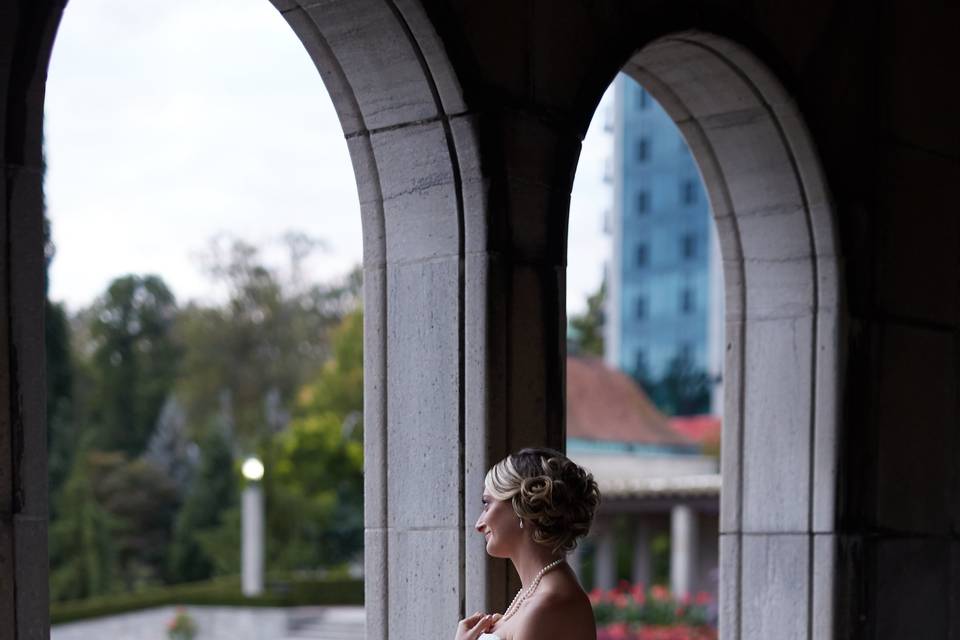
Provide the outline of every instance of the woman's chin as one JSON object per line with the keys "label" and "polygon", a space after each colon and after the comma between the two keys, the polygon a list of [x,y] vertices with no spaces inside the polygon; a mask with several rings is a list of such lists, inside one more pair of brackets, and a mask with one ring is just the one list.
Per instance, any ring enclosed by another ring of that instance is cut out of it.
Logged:
{"label": "woman's chin", "polygon": [[509,557],[509,553],[504,553],[502,549],[501,549],[489,539],[486,542],[486,553],[492,557],[499,558],[505,558]]}

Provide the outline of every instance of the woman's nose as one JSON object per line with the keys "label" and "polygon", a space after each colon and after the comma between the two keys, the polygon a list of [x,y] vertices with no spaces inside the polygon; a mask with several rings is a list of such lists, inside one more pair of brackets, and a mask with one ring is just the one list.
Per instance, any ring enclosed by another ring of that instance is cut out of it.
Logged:
{"label": "woman's nose", "polygon": [[482,516],[476,521],[475,525],[475,529],[479,532],[483,532],[484,525],[482,521],[483,517]]}

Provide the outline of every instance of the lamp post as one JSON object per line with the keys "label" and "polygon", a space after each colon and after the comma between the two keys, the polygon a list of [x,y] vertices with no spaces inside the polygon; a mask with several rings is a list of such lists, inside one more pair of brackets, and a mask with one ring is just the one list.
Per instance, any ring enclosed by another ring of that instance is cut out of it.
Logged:
{"label": "lamp post", "polygon": [[264,474],[264,465],[258,458],[250,457],[244,461],[241,471],[246,481],[242,496],[242,593],[246,596],[255,596],[263,593],[264,579],[264,499],[260,481]]}

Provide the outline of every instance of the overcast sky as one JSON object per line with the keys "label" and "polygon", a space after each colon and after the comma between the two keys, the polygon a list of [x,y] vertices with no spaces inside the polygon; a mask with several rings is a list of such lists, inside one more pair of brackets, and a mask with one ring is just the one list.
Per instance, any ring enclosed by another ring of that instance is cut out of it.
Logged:
{"label": "overcast sky", "polygon": [[[359,205],[346,145],[332,106],[316,70],[289,27],[267,0],[76,0],[68,3],[53,52],[47,88],[45,134],[48,169],[44,188],[57,251],[50,275],[50,295],[73,311],[92,302],[112,278],[127,273],[157,273],[165,279],[180,301],[221,297],[203,273],[196,258],[216,234],[229,233],[260,245],[278,247],[269,259],[280,260],[277,239],[292,229],[322,239],[328,247],[307,266],[318,281],[341,275],[362,259]],[[585,142],[573,192],[569,236],[568,311],[577,313],[585,307],[585,297],[599,286],[611,239],[602,233],[602,212],[610,206],[610,188],[602,182],[602,168],[613,140],[602,131],[602,105]]]}

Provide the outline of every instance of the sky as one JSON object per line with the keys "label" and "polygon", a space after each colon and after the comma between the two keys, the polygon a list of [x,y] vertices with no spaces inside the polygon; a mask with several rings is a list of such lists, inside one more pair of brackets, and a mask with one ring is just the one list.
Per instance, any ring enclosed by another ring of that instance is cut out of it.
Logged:
{"label": "sky", "polygon": [[[224,294],[204,273],[200,262],[213,238],[227,234],[264,247],[267,261],[280,267],[284,254],[279,240],[287,231],[300,231],[323,242],[306,266],[308,275],[320,281],[334,279],[362,261],[360,216],[356,186],[345,141],[329,97],[313,64],[288,25],[267,0],[75,0],[67,4],[50,63],[45,111],[46,199],[57,253],[50,270],[50,296],[74,312],[91,303],[114,277],[129,273],[160,274],[181,302],[221,300]],[[601,127],[608,92],[585,140],[572,196],[569,232],[568,313],[581,313],[587,296],[598,288],[612,240],[602,232],[603,211],[610,207],[611,193],[601,174],[613,140]]]}

